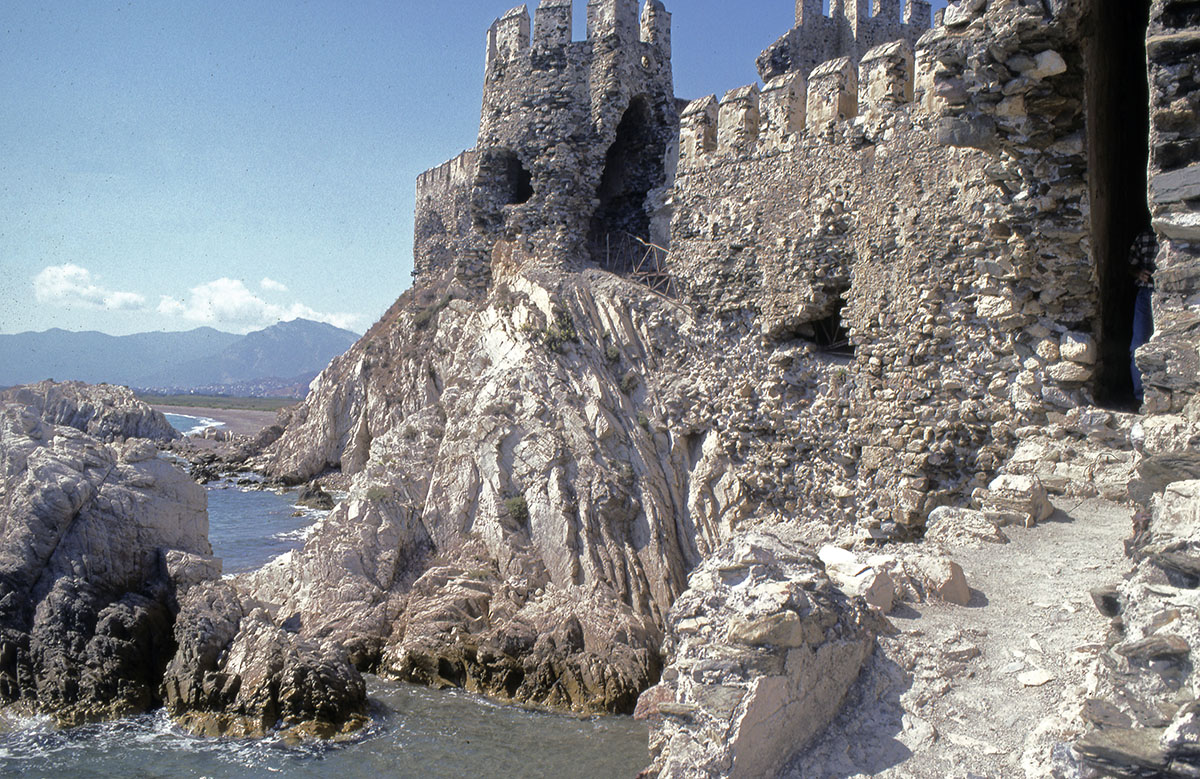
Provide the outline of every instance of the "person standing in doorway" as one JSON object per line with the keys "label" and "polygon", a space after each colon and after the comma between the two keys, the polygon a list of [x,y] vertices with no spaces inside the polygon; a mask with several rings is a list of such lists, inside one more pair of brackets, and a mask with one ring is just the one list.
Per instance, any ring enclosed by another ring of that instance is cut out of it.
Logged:
{"label": "person standing in doorway", "polygon": [[1130,366],[1135,398],[1139,406],[1142,404],[1144,395],[1142,376],[1134,358],[1137,349],[1149,340],[1154,330],[1151,303],[1154,287],[1153,275],[1155,268],[1155,259],[1158,249],[1156,235],[1147,227],[1133,241],[1129,254],[1129,270],[1137,287],[1130,347]]}

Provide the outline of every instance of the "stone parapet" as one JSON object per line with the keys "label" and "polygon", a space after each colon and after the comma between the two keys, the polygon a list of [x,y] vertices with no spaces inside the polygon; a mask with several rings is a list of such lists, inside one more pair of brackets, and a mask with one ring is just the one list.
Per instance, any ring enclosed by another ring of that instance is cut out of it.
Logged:
{"label": "stone parapet", "polygon": [[754,84],[731,90],[721,99],[715,116],[710,116],[710,104],[717,104],[714,95],[691,103],[683,113],[680,160],[681,169],[724,161],[731,155],[745,155],[768,152],[797,144],[804,134],[820,134],[838,123],[856,121],[870,127],[886,122],[889,115],[918,96],[914,86],[919,72],[925,85],[932,82],[921,70],[932,70],[933,62],[925,59],[919,68],[911,44],[903,38],[873,48],[857,63],[845,56],[822,63],[806,75],[790,70],[771,78],[761,90]]}

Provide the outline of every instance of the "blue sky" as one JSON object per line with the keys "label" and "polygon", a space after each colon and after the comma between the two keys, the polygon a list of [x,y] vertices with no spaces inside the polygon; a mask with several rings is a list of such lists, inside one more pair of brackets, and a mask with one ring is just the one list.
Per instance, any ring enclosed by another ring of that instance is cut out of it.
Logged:
{"label": "blue sky", "polygon": [[[502,0],[5,0],[0,12],[0,334],[57,327],[115,333],[188,329],[202,325],[242,332],[298,316],[321,319],[362,332],[410,285],[413,190],[416,175],[474,145],[481,95],[485,29],[511,5]],[[698,97],[755,81],[754,57],[793,24],[791,0],[666,0],[673,15],[676,92],[683,97]],[[584,18],[585,0],[576,0],[577,28]]]}

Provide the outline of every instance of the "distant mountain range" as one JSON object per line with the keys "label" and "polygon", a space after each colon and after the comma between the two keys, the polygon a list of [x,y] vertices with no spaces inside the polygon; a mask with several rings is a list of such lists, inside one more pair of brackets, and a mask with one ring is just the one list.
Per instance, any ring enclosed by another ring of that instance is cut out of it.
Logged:
{"label": "distant mountain range", "polygon": [[297,319],[241,336],[205,327],[183,332],[155,332],[116,337],[98,332],[70,332],[59,329],[0,336],[0,386],[33,383],[47,378],[127,385],[142,390],[256,396],[302,397],[310,381],[332,360],[360,338],[356,333],[319,322]]}

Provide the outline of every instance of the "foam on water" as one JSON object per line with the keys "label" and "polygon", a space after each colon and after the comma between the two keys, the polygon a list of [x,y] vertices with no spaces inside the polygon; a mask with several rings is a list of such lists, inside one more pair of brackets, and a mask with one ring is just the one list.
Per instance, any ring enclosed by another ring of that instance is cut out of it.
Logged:
{"label": "foam on water", "polygon": [[171,413],[164,413],[165,419],[177,430],[185,435],[196,435],[202,433],[207,429],[225,427],[225,423],[220,421],[205,417]]}
{"label": "foam on water", "polygon": [[466,693],[435,691],[368,677],[372,724],[347,742],[290,744],[279,739],[249,740],[199,738],[177,729],[163,711],[68,731],[55,731],[47,722],[0,738],[0,774],[17,773],[28,777],[201,776],[213,779],[241,779],[275,772],[298,777],[336,776],[340,779],[376,779],[380,776],[421,777],[491,776],[629,777],[647,764],[646,727],[627,717],[580,719],[503,707]]}
{"label": "foam on water", "polygon": [[[580,719],[499,706],[480,697],[456,691],[435,691],[368,677],[372,724],[347,743],[288,744],[277,738],[257,741],[195,737],[176,728],[163,711],[65,731],[56,730],[48,717],[0,716],[0,776],[47,777],[209,777],[213,779],[243,779],[278,773],[302,778],[336,776],[341,779],[484,776],[629,777],[648,764],[647,727],[627,717]],[[235,481],[223,480],[209,485],[210,538],[216,555],[223,558],[226,574],[252,570],[290,556],[329,512],[295,506],[296,491],[244,489]]]}

